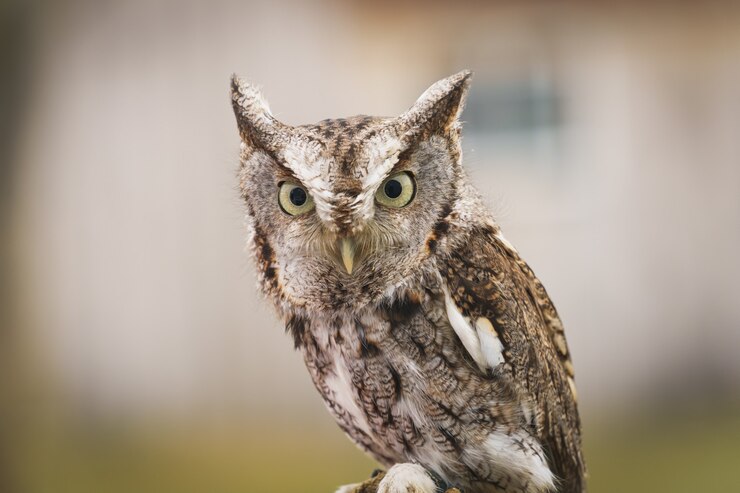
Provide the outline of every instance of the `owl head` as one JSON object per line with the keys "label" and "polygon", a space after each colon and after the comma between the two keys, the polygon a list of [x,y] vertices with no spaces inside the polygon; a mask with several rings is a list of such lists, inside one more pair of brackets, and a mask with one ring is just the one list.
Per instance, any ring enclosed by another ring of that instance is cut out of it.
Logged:
{"label": "owl head", "polygon": [[367,304],[391,297],[410,279],[421,274],[433,259],[438,247],[438,238],[456,204],[462,179],[459,116],[463,108],[471,73],[464,71],[435,83],[424,92],[412,107],[398,117],[376,117],[360,116],[322,121],[311,125],[290,126],[275,119],[258,89],[234,75],[231,86],[232,100],[241,139],[240,191],[246,207],[252,242],[263,289],[278,302],[311,311],[339,310],[349,307],[355,311]]}

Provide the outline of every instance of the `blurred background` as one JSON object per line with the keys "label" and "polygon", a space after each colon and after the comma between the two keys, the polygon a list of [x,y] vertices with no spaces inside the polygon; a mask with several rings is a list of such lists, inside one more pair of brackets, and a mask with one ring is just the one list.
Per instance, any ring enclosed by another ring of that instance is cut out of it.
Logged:
{"label": "blurred background", "polygon": [[588,1],[335,1],[1,0],[0,5],[0,395],[0,491],[9,493],[104,492],[332,492],[337,485],[366,478],[375,466],[343,436],[325,410],[289,338],[256,291],[236,186],[239,141],[227,91],[232,71],[262,85],[277,117],[292,125],[360,113],[395,115],[403,111],[434,81],[466,67],[476,72],[463,120],[466,165],[508,235],[544,282],[565,322],[576,369],[592,492],[740,492],[740,98],[740,5],[736,2],[619,2],[619,7]]}

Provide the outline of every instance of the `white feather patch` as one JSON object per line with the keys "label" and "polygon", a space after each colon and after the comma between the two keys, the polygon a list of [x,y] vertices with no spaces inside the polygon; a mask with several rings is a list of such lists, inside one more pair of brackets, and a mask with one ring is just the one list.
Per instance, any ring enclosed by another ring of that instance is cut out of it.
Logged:
{"label": "white feather patch", "polygon": [[494,368],[505,361],[503,354],[503,346],[490,320],[484,317],[477,318],[473,327],[469,318],[464,316],[457,306],[445,286],[444,290],[446,311],[449,322],[470,355],[482,371]]}
{"label": "white feather patch", "polygon": [[367,173],[362,179],[362,186],[364,190],[374,190],[380,184],[387,174],[399,160],[399,155],[402,150],[401,142],[396,138],[383,134],[383,140],[376,138],[366,144],[366,151],[368,155],[369,168]]}
{"label": "white feather patch", "polygon": [[325,381],[325,385],[332,391],[334,403],[353,417],[353,424],[369,435],[371,434],[371,430],[365,414],[360,408],[355,398],[355,387],[352,383],[350,374],[340,355],[334,359],[334,373],[328,376]]}
{"label": "white feather patch", "polygon": [[[532,487],[530,491],[541,493],[554,489],[554,476],[547,464],[541,446],[530,436],[521,430],[510,434],[504,430],[497,430],[490,434],[485,442],[486,451],[492,462],[499,468],[528,476],[529,482]],[[522,443],[528,445],[523,447]]]}
{"label": "white feather patch", "polygon": [[463,345],[480,369],[485,371],[487,365],[481,349],[481,344],[477,332],[473,328],[468,318],[464,316],[455,304],[446,287],[444,289],[446,313],[449,321],[453,329],[463,344]]}
{"label": "white feather patch", "polygon": [[485,360],[491,369],[504,362],[503,347],[498,335],[489,319],[482,317],[477,319],[476,324],[477,334],[480,341],[481,351]]}

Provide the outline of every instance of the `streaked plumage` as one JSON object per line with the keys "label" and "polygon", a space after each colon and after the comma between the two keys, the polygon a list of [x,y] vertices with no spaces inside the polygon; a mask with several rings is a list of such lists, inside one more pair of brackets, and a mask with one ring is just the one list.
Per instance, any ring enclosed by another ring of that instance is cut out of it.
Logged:
{"label": "streaked plumage", "polygon": [[312,379],[341,428],[362,448],[387,467],[414,462],[417,466],[395,466],[379,483],[378,492],[405,492],[408,481],[424,493],[440,480],[469,492],[584,492],[584,466],[572,366],[560,319],[539,280],[506,240],[462,169],[459,119],[471,75],[464,71],[431,86],[407,112],[396,118],[355,117],[290,128],[274,119],[258,90],[235,77],[232,82],[232,99],[242,141],[240,180],[261,287],[276,307],[304,358]]}

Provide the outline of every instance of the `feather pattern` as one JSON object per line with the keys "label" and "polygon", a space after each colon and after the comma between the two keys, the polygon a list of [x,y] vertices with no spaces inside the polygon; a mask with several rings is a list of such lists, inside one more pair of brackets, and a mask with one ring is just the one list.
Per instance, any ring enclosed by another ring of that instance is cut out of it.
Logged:
{"label": "feather pattern", "polygon": [[582,491],[585,465],[581,452],[580,421],[577,409],[572,367],[560,320],[548,295],[532,271],[508,242],[504,240],[496,226],[484,225],[473,230],[448,256],[446,272],[454,272],[445,278],[464,317],[488,319],[496,338],[500,339],[507,368],[523,395],[535,408],[537,434],[548,451],[555,474],[560,479],[562,491]]}

